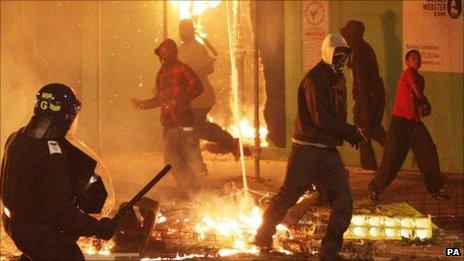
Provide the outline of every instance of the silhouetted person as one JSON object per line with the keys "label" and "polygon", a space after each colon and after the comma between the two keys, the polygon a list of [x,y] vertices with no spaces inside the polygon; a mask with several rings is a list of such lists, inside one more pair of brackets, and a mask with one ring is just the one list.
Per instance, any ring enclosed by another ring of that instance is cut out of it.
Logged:
{"label": "silhouetted person", "polygon": [[2,217],[6,232],[23,254],[20,260],[84,260],[84,256],[75,241],[80,236],[94,236],[107,240],[111,238],[117,229],[114,221],[108,218],[96,219],[84,213],[77,207],[75,199],[76,193],[74,185],[71,180],[76,174],[69,163],[76,159],[71,156],[70,143],[66,140],[65,136],[80,110],[80,103],[72,90],[63,84],[53,83],[45,86],[38,91],[36,95],[34,114],[29,123],[9,137],[6,143],[4,156],[2,160],[0,196],[4,206]]}
{"label": "silhouetted person", "polygon": [[215,71],[213,65],[215,59],[209,56],[207,49],[195,39],[195,30],[192,20],[188,19],[180,20],[179,29],[180,36],[182,43],[179,47],[179,60],[191,67],[193,71],[197,74],[204,86],[204,91],[191,102],[195,132],[199,139],[204,139],[213,142],[231,152],[237,159],[239,156],[238,139],[234,139],[229,133],[216,124],[207,120],[207,115],[216,101],[214,90],[207,76]]}
{"label": "silhouetted person", "polygon": [[345,78],[342,71],[349,49],[342,37],[335,34],[329,34],[322,43],[322,60],[305,75],[298,89],[298,110],[294,128],[293,143],[289,158],[285,180],[278,193],[271,199],[270,204],[263,215],[263,221],[257,232],[255,243],[264,253],[272,248],[272,236],[276,231],[276,227],[284,218],[288,209],[295,205],[298,199],[316,183],[329,202],[332,209],[326,233],[322,241],[322,248],[320,254],[321,260],[335,260],[342,246],[343,240],[343,235],[350,223],[352,215],[352,199],[346,171],[339,153],[336,147],[342,145],[344,139],[356,147],[364,141],[361,130],[355,126],[347,123]]}
{"label": "silhouetted person", "polygon": [[356,170],[357,172],[374,173],[377,168],[377,164],[375,155],[371,141],[373,139],[383,146],[385,141],[386,133],[381,124],[383,117],[385,105],[385,92],[382,78],[380,77],[375,53],[371,46],[363,39],[364,29],[364,25],[361,21],[350,20],[339,30],[351,49],[347,64],[352,70],[354,107],[353,112],[355,125],[361,128],[369,141],[361,145],[360,154],[361,164],[362,168]]}
{"label": "silhouetted person", "polygon": [[152,98],[145,100],[133,98],[132,102],[137,109],[149,109],[161,107],[161,123],[163,126],[163,141],[164,145],[163,152],[165,164],[172,164],[172,173],[182,193],[191,196],[199,187],[196,177],[196,175],[207,175],[207,171],[206,166],[203,162],[200,151],[198,138],[194,134],[194,126],[191,106],[190,102],[203,91],[203,86],[200,79],[191,68],[177,59],[177,44],[171,39],[166,39],[155,49],[155,53],[159,58],[161,66],[156,78],[156,95]]}
{"label": "silhouetted person", "polygon": [[444,193],[442,180],[440,170],[437,149],[427,129],[421,119],[431,114],[431,106],[428,100],[424,94],[425,82],[423,76],[417,72],[421,65],[421,56],[418,50],[411,50],[406,53],[405,58],[407,69],[403,71],[398,83],[395,102],[393,110],[393,114],[388,132],[382,161],[374,179],[370,183],[368,188],[370,201],[379,201],[379,194],[387,188],[396,177],[411,147],[419,168],[424,178],[427,191],[436,199],[447,199],[450,197]]}

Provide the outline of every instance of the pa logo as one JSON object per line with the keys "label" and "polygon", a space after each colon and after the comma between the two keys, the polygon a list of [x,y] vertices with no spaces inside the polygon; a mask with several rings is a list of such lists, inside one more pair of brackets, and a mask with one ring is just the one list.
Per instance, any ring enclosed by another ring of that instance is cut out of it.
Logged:
{"label": "pa logo", "polygon": [[445,251],[445,255],[448,256],[461,256],[461,253],[459,248],[446,248]]}
{"label": "pa logo", "polygon": [[449,16],[453,19],[458,19],[462,12],[462,0],[448,0],[447,3],[447,11]]}

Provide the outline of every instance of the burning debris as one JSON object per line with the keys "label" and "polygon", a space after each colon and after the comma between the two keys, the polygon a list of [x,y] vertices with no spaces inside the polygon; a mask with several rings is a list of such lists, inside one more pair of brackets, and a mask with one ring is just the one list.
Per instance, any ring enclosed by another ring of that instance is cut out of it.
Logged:
{"label": "burning debris", "polygon": [[[143,260],[177,260],[211,258],[251,258],[260,254],[258,248],[253,245],[254,237],[262,219],[263,206],[269,198],[269,194],[263,197],[259,192],[245,190],[238,190],[235,186],[230,185],[233,189],[225,196],[205,192],[197,197],[193,201],[182,206],[177,205],[164,207],[159,210],[155,219],[156,224],[150,235],[150,240],[145,242],[139,253]],[[272,255],[307,258],[313,257],[317,255],[330,213],[329,206],[319,201],[314,202],[317,192],[307,195],[300,203],[305,207],[293,209],[288,213],[296,215],[302,213],[299,222],[294,223],[287,217],[285,221],[289,226],[279,225],[272,244],[275,250]],[[381,254],[387,243],[381,240],[374,241],[360,238],[351,238],[343,249],[347,256],[361,257],[372,257],[374,253]],[[376,215],[387,213],[401,209],[406,209],[404,205],[387,205],[376,208]],[[371,209],[361,208],[356,211],[366,216]],[[313,204],[304,206],[310,200]],[[373,223],[367,218],[367,223]],[[356,217],[352,222],[357,223]],[[114,249],[117,250],[117,241]],[[411,211],[410,207],[405,210]]]}
{"label": "burning debris", "polygon": [[[255,203],[255,199],[250,196],[248,192],[240,191],[239,192],[222,197],[209,194],[199,195],[192,204],[181,208],[161,209],[155,229],[152,234],[154,241],[147,246],[144,255],[152,256],[162,253],[184,253],[189,254],[194,253],[209,257],[222,257],[243,254],[255,255],[259,253],[259,249],[252,244],[258,227],[261,223],[262,211]],[[292,238],[291,232],[284,226],[279,226],[279,231],[276,242]],[[283,248],[281,244],[276,245],[281,252],[291,255],[291,252]]]}
{"label": "burning debris", "polygon": [[[142,234],[150,231],[147,241],[138,241],[144,247],[134,246],[131,250],[120,234],[116,236],[110,241],[106,241],[90,238],[79,239],[79,245],[85,254],[87,259],[96,260],[114,260],[118,259],[133,260],[184,260],[216,258],[227,259],[254,259],[260,253],[252,243],[257,228],[261,222],[262,208],[268,198],[254,193],[240,190],[228,191],[227,195],[221,195],[206,193],[183,205],[165,205],[158,209],[156,204],[138,204],[128,219],[137,219],[138,226],[133,226]],[[324,204],[314,204],[307,208],[300,221],[287,227],[279,226],[279,232],[274,239],[274,248],[278,250],[271,255],[285,259],[308,259],[316,257],[329,215],[329,207]],[[386,240],[352,239],[347,240],[342,251],[343,255],[349,259],[381,257],[402,256],[407,252],[411,255],[424,257],[424,253],[435,254],[446,245],[454,244],[459,238],[445,233],[441,229],[436,229],[431,240],[412,239],[396,240]],[[397,213],[402,206],[380,206],[373,210],[362,208],[363,204],[357,204],[357,214],[380,213]],[[9,260],[15,257],[17,253],[3,251],[7,245],[2,239],[2,255],[9,254],[1,258]],[[143,209],[150,209],[149,216]],[[153,226],[144,226],[152,221]],[[155,203],[149,199],[141,199],[145,201]],[[121,231],[130,231],[126,228],[121,228]],[[10,249],[14,249],[13,242]]]}
{"label": "burning debris", "polygon": [[[192,202],[182,206],[167,206],[159,210],[155,207],[148,211],[146,207],[136,206],[138,210],[130,211],[121,219],[122,227],[112,241],[103,243],[98,240],[81,241],[81,246],[85,251],[88,257],[107,256],[128,253],[139,253],[143,260],[178,260],[198,258],[209,258],[247,256],[255,256],[259,254],[259,250],[253,243],[255,234],[262,220],[262,210],[255,202],[263,202],[263,197],[256,194],[254,198],[251,191],[244,190],[237,190],[225,196],[206,193],[197,196]],[[316,254],[313,246],[308,247],[306,243],[295,238],[294,231],[283,225],[278,225],[274,242],[275,254],[283,256],[289,255]],[[133,240],[137,233],[150,236]],[[140,212],[140,217],[135,213]]]}

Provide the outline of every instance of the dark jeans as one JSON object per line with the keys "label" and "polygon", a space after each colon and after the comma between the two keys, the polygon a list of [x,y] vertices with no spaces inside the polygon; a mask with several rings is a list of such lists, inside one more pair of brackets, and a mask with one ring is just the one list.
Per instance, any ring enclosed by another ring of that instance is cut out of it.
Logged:
{"label": "dark jeans", "polygon": [[21,224],[10,219],[3,215],[3,221],[6,232],[14,242],[16,246],[23,254],[19,260],[84,260],[83,254],[73,238],[53,229],[52,227],[44,225],[39,225]]}
{"label": "dark jeans", "polygon": [[190,195],[199,189],[199,185],[196,175],[207,175],[207,168],[203,161],[199,147],[199,142],[193,133],[193,131],[186,131],[181,128],[173,128],[164,130],[163,139],[164,137],[164,163],[173,166],[171,171],[180,189],[187,194]]}
{"label": "dark jeans", "polygon": [[360,155],[361,165],[363,169],[372,170],[377,170],[377,163],[375,153],[372,144],[372,140],[374,140],[384,147],[386,136],[386,132],[380,124],[376,126],[368,129],[365,129],[365,133],[368,141],[362,144],[359,151]]}
{"label": "dark jeans", "polygon": [[222,147],[227,148],[228,151],[235,152],[235,140],[232,135],[231,135],[226,131],[216,124],[208,121],[207,119],[207,115],[211,108],[209,108],[192,108],[194,125],[195,133],[197,135],[198,139],[202,139],[210,141],[218,144]]}
{"label": "dark jeans", "polygon": [[379,193],[388,187],[397,175],[405,159],[410,148],[412,148],[418,166],[423,176],[427,191],[433,193],[441,189],[443,185],[440,170],[437,149],[428,131],[422,122],[416,122],[393,116],[391,122],[388,133],[381,165],[374,178],[369,185],[371,189]]}
{"label": "dark jeans", "polygon": [[374,151],[372,145],[372,140],[374,140],[382,146],[384,146],[385,141],[386,137],[386,132],[382,126],[381,123],[383,116],[383,107],[379,106],[370,110],[363,109],[356,101],[353,111],[353,116],[355,125],[360,127],[364,129],[368,141],[362,144],[359,151],[360,157],[361,165],[363,169],[372,170],[377,170],[377,163]]}
{"label": "dark jeans", "polygon": [[304,194],[310,188],[313,183],[324,193],[332,208],[326,233],[322,241],[322,256],[328,258],[335,256],[341,249],[343,241],[343,235],[350,223],[352,215],[352,198],[345,169],[337,148],[317,148],[312,146],[308,146],[293,144],[291,152],[288,160],[287,171],[284,183],[279,192],[272,198],[269,206],[263,216],[263,222],[258,230],[255,240],[263,245],[271,246],[272,242],[272,236],[276,230],[276,226],[282,221],[286,214],[288,209],[295,205],[300,196]]}

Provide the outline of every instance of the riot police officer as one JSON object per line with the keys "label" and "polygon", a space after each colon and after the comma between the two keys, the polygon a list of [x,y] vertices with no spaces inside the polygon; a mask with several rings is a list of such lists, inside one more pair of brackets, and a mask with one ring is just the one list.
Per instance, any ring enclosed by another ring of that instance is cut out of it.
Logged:
{"label": "riot police officer", "polygon": [[116,231],[116,223],[111,218],[103,218],[98,220],[79,209],[76,199],[76,190],[71,180],[74,171],[71,165],[73,154],[69,153],[69,142],[64,138],[80,110],[80,103],[72,89],[65,85],[57,83],[52,83],[41,88],[36,95],[34,113],[30,121],[26,126],[11,134],[7,140],[2,161],[0,195],[4,207],[2,218],[7,233],[22,253],[21,259],[30,260],[84,260],[84,256],[76,243],[76,239],[81,236],[93,236],[107,240],[111,238]]}

